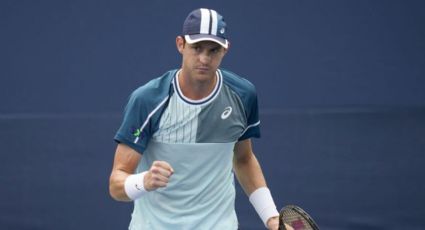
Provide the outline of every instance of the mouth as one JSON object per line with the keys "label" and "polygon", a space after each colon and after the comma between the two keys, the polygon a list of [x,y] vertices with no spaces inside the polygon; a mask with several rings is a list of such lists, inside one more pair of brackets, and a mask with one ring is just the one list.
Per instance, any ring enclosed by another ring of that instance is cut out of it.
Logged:
{"label": "mouth", "polygon": [[209,71],[209,68],[207,67],[196,67],[196,70],[204,72]]}

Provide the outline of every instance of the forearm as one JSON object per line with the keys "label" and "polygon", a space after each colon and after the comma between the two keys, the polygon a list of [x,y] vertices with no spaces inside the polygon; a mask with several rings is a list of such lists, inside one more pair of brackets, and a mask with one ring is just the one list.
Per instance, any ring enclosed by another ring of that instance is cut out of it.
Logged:
{"label": "forearm", "polygon": [[271,229],[275,229],[278,224],[278,220],[277,216],[279,215],[269,189],[267,187],[265,179],[259,163],[257,159],[252,151],[251,142],[248,140],[236,143],[234,151],[235,152],[233,165],[236,176],[243,189],[248,196],[251,203],[267,228]]}
{"label": "forearm", "polygon": [[110,194],[115,200],[120,201],[131,201],[131,200],[127,195],[124,188],[125,181],[130,174],[126,172],[119,170],[114,170],[111,175],[110,177],[109,186],[109,190]]}
{"label": "forearm", "polygon": [[240,157],[239,158],[235,156],[233,164],[234,166],[234,171],[238,180],[242,187],[244,191],[248,196],[257,189],[261,187],[266,187],[266,182],[259,163],[257,159],[254,154],[249,154],[248,156]]}
{"label": "forearm", "polygon": [[127,195],[125,191],[125,182],[128,177],[134,172],[141,158],[141,154],[138,153],[129,147],[123,144],[118,144],[115,155],[114,162],[111,174],[109,180],[109,190],[110,194],[115,200],[120,201],[130,201],[130,199]]}
{"label": "forearm", "polygon": [[143,172],[134,174],[137,166],[141,158],[141,154],[136,152],[127,146],[119,144],[116,151],[113,167],[109,182],[110,195],[117,201],[131,201],[139,198],[148,192],[167,185],[169,178],[174,172],[173,168],[166,162],[162,161],[154,161],[150,169]]}

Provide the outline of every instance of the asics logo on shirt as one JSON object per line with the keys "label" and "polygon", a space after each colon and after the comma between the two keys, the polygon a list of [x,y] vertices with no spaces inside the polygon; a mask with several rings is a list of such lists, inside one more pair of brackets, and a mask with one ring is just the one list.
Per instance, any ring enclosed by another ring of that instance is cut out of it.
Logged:
{"label": "asics logo on shirt", "polygon": [[221,119],[223,119],[223,120],[228,118],[232,112],[232,107],[228,106],[229,107],[226,107],[224,111],[221,115]]}

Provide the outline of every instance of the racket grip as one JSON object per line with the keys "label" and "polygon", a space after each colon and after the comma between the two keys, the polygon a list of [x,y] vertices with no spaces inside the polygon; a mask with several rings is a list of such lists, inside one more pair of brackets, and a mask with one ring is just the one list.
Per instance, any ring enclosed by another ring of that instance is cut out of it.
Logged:
{"label": "racket grip", "polygon": [[282,216],[282,213],[280,213],[279,218],[279,226],[278,230],[286,230],[285,224],[284,224]]}
{"label": "racket grip", "polygon": [[279,226],[278,230],[286,230],[286,229],[285,225],[281,219],[279,221]]}
{"label": "racket grip", "polygon": [[284,224],[281,225],[280,224],[278,230],[286,230],[286,228]]}

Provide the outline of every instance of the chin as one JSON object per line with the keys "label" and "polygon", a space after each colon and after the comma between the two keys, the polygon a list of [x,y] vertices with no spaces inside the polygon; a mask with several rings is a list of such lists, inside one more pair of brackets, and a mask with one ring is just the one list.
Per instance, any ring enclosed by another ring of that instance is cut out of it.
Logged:
{"label": "chin", "polygon": [[215,76],[215,72],[213,72],[209,70],[195,70],[194,73],[194,75],[199,76],[201,78],[210,78],[211,76]]}

